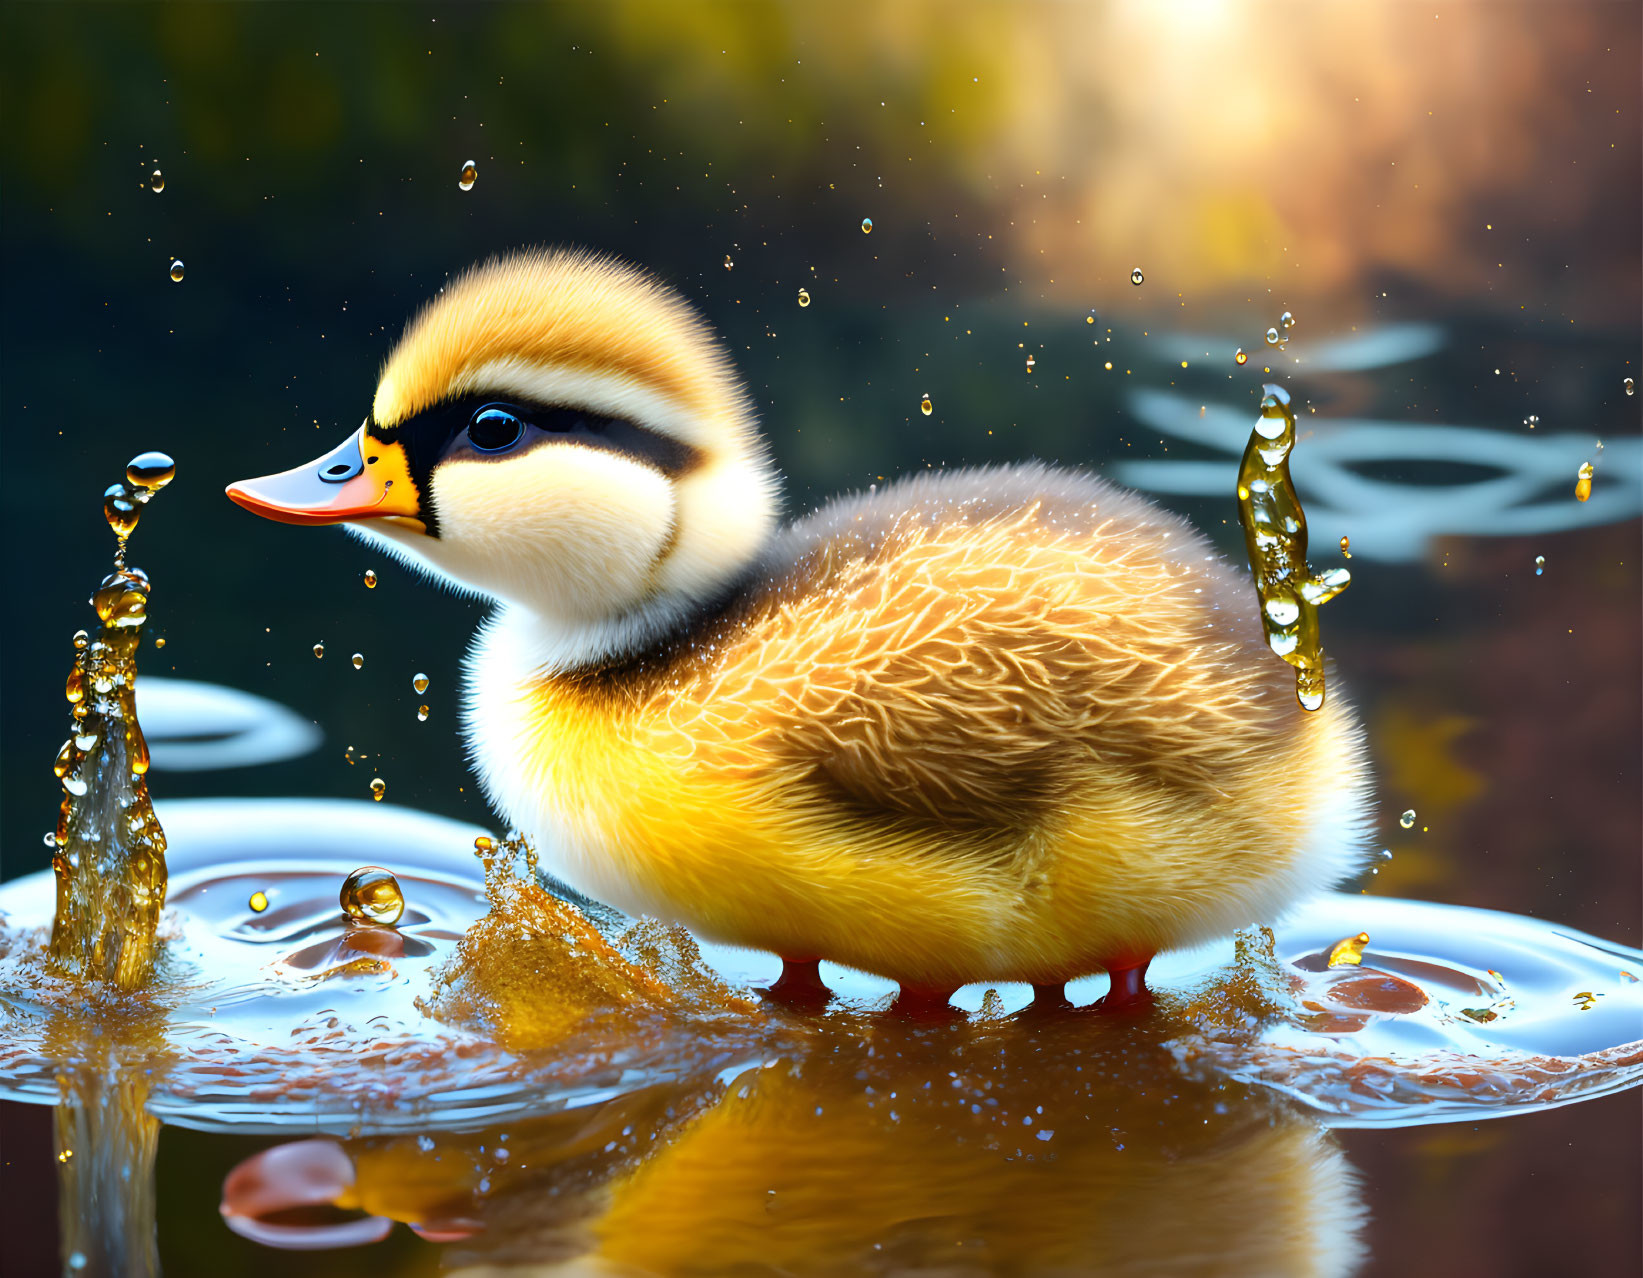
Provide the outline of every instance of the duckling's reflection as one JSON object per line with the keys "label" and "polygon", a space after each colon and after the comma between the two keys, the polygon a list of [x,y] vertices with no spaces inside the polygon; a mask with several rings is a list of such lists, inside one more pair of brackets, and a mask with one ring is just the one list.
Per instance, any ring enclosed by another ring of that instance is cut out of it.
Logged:
{"label": "duckling's reflection", "polygon": [[[722,1084],[706,1079],[633,1093],[591,1110],[564,1113],[486,1133],[361,1140],[342,1145],[353,1172],[336,1174],[335,1204],[406,1222],[428,1237],[450,1241],[446,1264],[480,1272],[494,1266],[545,1274],[832,1274],[836,1273],[1310,1275],[1349,1274],[1361,1260],[1363,1214],[1354,1177],[1332,1137],[1270,1093],[1184,1075],[1166,1044],[1191,1026],[1194,1011],[1165,1000],[1150,1016],[1123,1019],[1033,1007],[1009,1018],[919,1024],[888,1014],[846,1012],[790,1021],[801,1048]],[[225,1212],[278,1206],[266,1185],[265,1154],[238,1169],[225,1188]]]}

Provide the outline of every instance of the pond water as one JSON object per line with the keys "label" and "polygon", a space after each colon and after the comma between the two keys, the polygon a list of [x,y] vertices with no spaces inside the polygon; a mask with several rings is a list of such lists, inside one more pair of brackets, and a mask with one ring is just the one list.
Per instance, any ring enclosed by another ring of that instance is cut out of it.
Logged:
{"label": "pond water", "polygon": [[[60,1148],[47,1105],[72,1064],[84,1113],[119,1112],[112,1059],[162,1126],[149,1153],[160,1268],[174,1274],[411,1274],[527,1263],[541,1272],[1635,1274],[1643,1168],[1635,1043],[1643,1037],[1640,804],[1643,787],[1643,434],[1639,427],[1639,198],[1635,7],[1604,5],[1302,19],[1289,9],[1205,5],[1195,25],[1119,5],[1099,16],[959,5],[939,32],[907,7],[847,7],[835,23],[793,8],[611,6],[610,14],[510,7],[107,13],[5,11],[11,133],[4,233],[4,505],[15,613],[0,671],[0,908],[24,931],[44,920],[66,647],[109,550],[94,504],[110,470],[151,445],[175,456],[179,475],[136,536],[156,588],[139,691],[176,910],[166,998],[92,1050],[64,1048],[62,1009],[4,998],[0,1268],[57,1273]],[[487,906],[473,839],[497,832],[456,736],[461,654],[484,613],[338,534],[275,527],[229,506],[223,485],[314,457],[357,423],[397,326],[452,272],[489,253],[532,242],[580,242],[643,262],[683,289],[726,336],[787,478],[791,512],[912,469],[1036,457],[1093,468],[1187,515],[1241,563],[1233,483],[1264,381],[1288,387],[1301,425],[1293,466],[1319,566],[1349,563],[1354,584],[1321,613],[1325,646],[1368,731],[1378,794],[1376,871],[1257,933],[1157,962],[1158,1008],[1138,1021],[1027,1007],[1025,989],[965,987],[948,1021],[887,1016],[888,984],[825,968],[838,999],[810,1016],[761,1003],[775,961],[647,934],[597,911],[589,934],[641,971],[657,963],[686,997],[633,1008],[549,1049],[423,1014],[439,969]],[[394,938],[341,921],[341,876],[374,863],[398,874],[407,906]],[[1326,966],[1332,947],[1367,931],[1361,963]],[[1255,75],[1257,41],[1294,74]]]}

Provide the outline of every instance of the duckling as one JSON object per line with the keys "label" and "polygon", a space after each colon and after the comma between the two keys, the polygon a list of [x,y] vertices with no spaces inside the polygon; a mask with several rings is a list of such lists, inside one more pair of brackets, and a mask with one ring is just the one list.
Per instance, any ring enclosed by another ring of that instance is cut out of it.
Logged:
{"label": "duckling", "polygon": [[384,365],[364,424],[317,462],[229,487],[232,500],[275,521],[345,526],[430,577],[497,602],[467,658],[464,732],[485,793],[567,882],[602,901],[785,959],[776,994],[814,993],[821,958],[896,979],[909,1006],[942,1006],[955,987],[980,980],[1031,982],[1053,1000],[1066,980],[1106,971],[1109,1009],[1144,1004],[1150,958],[1266,919],[1360,868],[1369,798],[1362,729],[1340,696],[1310,715],[1295,704],[1292,672],[1266,650],[1252,589],[1187,522],[1091,474],[1035,463],[919,474],[780,524],[778,478],[741,383],[708,327],[678,295],[634,267],[580,251],[529,251],[485,262],[447,285],[410,324]]}

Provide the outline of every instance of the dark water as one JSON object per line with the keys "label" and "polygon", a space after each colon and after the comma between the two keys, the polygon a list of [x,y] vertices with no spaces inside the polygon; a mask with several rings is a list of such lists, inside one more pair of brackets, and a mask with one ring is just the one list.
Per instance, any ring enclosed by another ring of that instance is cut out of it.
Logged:
{"label": "dark water", "polygon": [[[180,466],[133,548],[157,586],[144,671],[270,697],[324,734],[314,751],[226,770],[154,766],[156,799],[234,795],[363,798],[379,774],[393,803],[490,826],[454,733],[461,654],[483,608],[438,594],[339,534],[274,527],[228,505],[222,485],[314,457],[358,422],[397,326],[453,269],[523,242],[589,243],[651,265],[701,304],[744,369],[799,512],[834,492],[927,466],[1049,457],[1150,489],[1238,554],[1230,480],[1262,380],[1281,377],[1303,410],[1295,474],[1313,519],[1314,563],[1350,534],[1355,584],[1324,612],[1325,642],[1371,733],[1389,863],[1355,890],[1507,911],[1639,945],[1643,597],[1639,404],[1621,385],[1639,373],[1638,15],[1632,6],[1592,5],[1366,18],[1370,32],[1250,8],[1218,40],[1283,39],[1297,73],[1262,89],[1273,124],[1236,173],[1184,143],[1215,114],[1182,83],[1197,54],[1189,31],[1115,16],[1100,32],[1048,11],[847,9],[825,24],[801,10],[330,9],[8,8],[0,404],[12,615],[0,677],[0,867],[8,880],[46,866],[68,641],[110,551],[96,496],[134,451],[164,447]],[[1643,1168],[1637,1091],[1502,1121],[1333,1134],[1368,1209],[1363,1273],[1635,1274]],[[158,1158],[161,1257],[168,1272],[288,1272],[292,1259],[230,1234],[216,1212],[226,1172],[270,1141],[165,1129]],[[20,1274],[54,1267],[46,1110],[2,1107],[7,1254]],[[435,1250],[399,1228],[373,1250],[303,1257],[313,1272],[431,1272]],[[1260,335],[1284,308],[1298,316],[1295,340],[1273,363]],[[1591,502],[1573,502],[1574,470],[1604,440]],[[1445,70],[1411,87],[1394,64]],[[1209,251],[1239,225],[1231,266]],[[466,158],[481,168],[473,192],[455,185]]]}

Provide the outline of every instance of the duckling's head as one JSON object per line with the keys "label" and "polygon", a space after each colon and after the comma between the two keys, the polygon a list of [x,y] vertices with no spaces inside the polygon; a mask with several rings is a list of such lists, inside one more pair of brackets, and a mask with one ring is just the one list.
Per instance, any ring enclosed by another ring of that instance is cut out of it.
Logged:
{"label": "duckling's head", "polygon": [[535,612],[543,624],[548,664],[577,665],[622,655],[729,588],[753,563],[775,528],[778,484],[742,387],[710,330],[680,297],[643,273],[611,259],[573,251],[532,251],[488,261],[453,281],[413,320],[385,363],[365,423],[335,450],[303,467],[230,486],[232,500],[271,519],[300,524],[341,523],[443,581]]}

